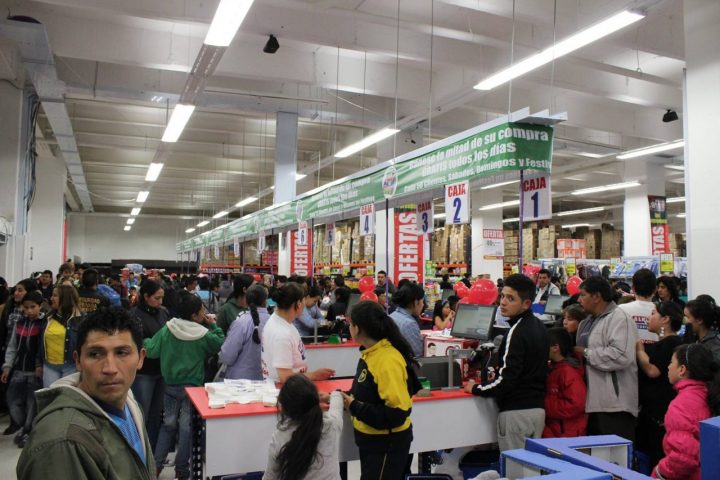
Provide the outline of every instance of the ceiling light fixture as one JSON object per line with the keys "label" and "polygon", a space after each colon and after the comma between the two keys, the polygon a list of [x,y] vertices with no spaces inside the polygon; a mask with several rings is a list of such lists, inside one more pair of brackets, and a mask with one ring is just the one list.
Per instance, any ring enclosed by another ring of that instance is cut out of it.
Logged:
{"label": "ceiling light fixture", "polygon": [[209,224],[210,223],[209,220],[203,220],[197,224],[197,227],[203,227]]}
{"label": "ceiling light fixture", "polygon": [[140,214],[141,208],[139,207],[134,207],[136,208],[132,208],[130,215],[132,216],[136,216]]}
{"label": "ceiling light fixture", "polygon": [[130,225],[134,224],[136,219],[134,218],[128,218],[127,220],[127,224]]}
{"label": "ceiling light fixture", "polygon": [[675,141],[663,143],[629,151],[623,152],[616,157],[621,160],[622,160],[644,156],[653,154],[684,147],[684,140],[680,139]]}
{"label": "ceiling light fixture", "polygon": [[514,180],[501,182],[481,187],[480,186],[480,190],[486,190],[504,186],[509,185],[516,183],[519,183],[519,178],[518,180]]}
{"label": "ceiling light fixture", "polygon": [[162,142],[171,143],[177,142],[192,114],[195,108],[195,105],[180,104],[176,104],[162,138]]}
{"label": "ceiling light fixture", "polygon": [[274,35],[270,34],[269,38],[264,47],[263,50],[264,53],[273,54],[277,52],[277,51],[280,47],[279,43],[277,39]]}
{"label": "ceiling light fixture", "polygon": [[678,218],[686,218],[686,213],[680,213],[675,216]]}
{"label": "ceiling light fixture", "polygon": [[682,197],[671,197],[666,199],[666,203],[678,203],[685,202],[685,198],[684,196]]}
{"label": "ceiling light fixture", "polygon": [[155,182],[158,178],[164,166],[164,163],[151,163],[149,166],[148,171],[146,175],[145,180],[151,182]]}
{"label": "ceiling light fixture", "polygon": [[217,219],[225,216],[229,214],[229,211],[224,211],[226,210],[218,212],[214,216],[213,214],[213,219]]}
{"label": "ceiling light fixture", "polygon": [[502,222],[503,224],[508,223],[520,222],[519,221],[519,217],[513,217],[515,218],[511,218],[503,219]]}
{"label": "ceiling light fixture", "polygon": [[398,133],[401,130],[390,128],[384,128],[341,150],[333,156],[337,158],[345,158],[366,148]]}
{"label": "ceiling light fixture", "polygon": [[642,14],[625,10],[558,42],[542,51],[523,60],[489,77],[477,84],[474,88],[480,90],[490,90],[525,74],[604,37],[644,18]]}
{"label": "ceiling light fixture", "polygon": [[573,195],[582,195],[594,193],[599,193],[604,192],[610,190],[616,190],[636,187],[641,185],[638,181],[630,181],[621,183],[602,186],[588,188],[576,190],[570,193]]}
{"label": "ceiling light fixture", "polygon": [[205,39],[204,44],[219,47],[226,47],[230,45],[237,31],[242,23],[253,3],[253,0],[220,0],[220,1]]}
{"label": "ceiling light fixture", "polygon": [[684,172],[685,168],[684,165],[665,165],[664,167],[667,169],[675,170]]}
{"label": "ceiling light fixture", "polygon": [[193,227],[187,229],[186,228],[185,233],[191,233],[195,231],[195,228],[191,228]]}
{"label": "ceiling light fixture", "polygon": [[584,152],[577,152],[577,155],[589,158],[600,158],[604,156],[603,154],[594,153],[590,152],[586,152],[582,151]]}
{"label": "ceiling light fixture", "polygon": [[250,196],[238,202],[235,206],[238,207],[243,207],[258,200],[258,198],[254,196]]}
{"label": "ceiling light fixture", "polygon": [[140,191],[137,196],[136,201],[139,203],[144,203],[147,199],[150,192],[148,191]]}
{"label": "ceiling light fixture", "polygon": [[589,213],[604,211],[606,207],[592,207],[590,208],[575,210],[560,212],[555,212],[554,215],[559,217]]}
{"label": "ceiling light fixture", "polygon": [[561,228],[571,229],[572,228],[584,227],[588,227],[591,225],[588,223],[580,223],[576,224],[562,225]]}
{"label": "ceiling light fixture", "polygon": [[670,109],[669,108],[663,116],[661,120],[665,123],[667,123],[675,121],[679,118],[677,114],[674,110]]}
{"label": "ceiling light fixture", "polygon": [[484,211],[496,209],[506,207],[517,206],[520,204],[520,200],[511,200],[513,201],[509,201],[500,203],[490,204],[479,208],[480,211]]}
{"label": "ceiling light fixture", "polygon": [[303,178],[307,177],[307,174],[297,173],[296,174],[296,181],[302,180]]}
{"label": "ceiling light fixture", "polygon": [[131,226],[127,225],[125,226],[124,227],[124,231],[129,231],[131,230]]}

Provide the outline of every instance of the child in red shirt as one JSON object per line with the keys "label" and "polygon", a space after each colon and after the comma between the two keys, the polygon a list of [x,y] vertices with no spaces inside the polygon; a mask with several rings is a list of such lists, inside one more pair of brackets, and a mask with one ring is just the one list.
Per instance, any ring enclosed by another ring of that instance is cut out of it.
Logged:
{"label": "child in red shirt", "polygon": [[586,392],[586,387],[583,377],[582,367],[570,356],[572,340],[569,334],[563,327],[549,329],[550,349],[549,353],[550,363],[550,373],[547,380],[547,388],[545,400],[545,428],[542,436],[546,438],[553,437],[573,437],[586,435],[587,419],[585,412]]}

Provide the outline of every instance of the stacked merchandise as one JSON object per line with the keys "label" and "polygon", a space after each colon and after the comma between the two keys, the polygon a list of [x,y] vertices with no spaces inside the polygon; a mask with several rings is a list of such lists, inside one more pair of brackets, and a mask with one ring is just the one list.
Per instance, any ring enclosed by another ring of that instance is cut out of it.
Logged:
{"label": "stacked merchandise", "polygon": [[449,237],[450,227],[444,227],[434,231],[431,235],[431,259],[436,263],[444,264],[448,263],[448,255]]}
{"label": "stacked merchandise", "polygon": [[454,264],[463,263],[467,263],[467,254],[470,241],[470,225],[463,224],[461,225],[454,225],[450,226],[449,243],[449,263]]}
{"label": "stacked merchandise", "polygon": [[355,261],[365,263],[370,263],[374,262],[375,256],[375,237],[376,236],[372,235],[361,237],[360,246],[360,257]]}
{"label": "stacked merchandise", "polygon": [[538,236],[537,223],[533,223],[528,227],[523,229],[523,237],[522,254],[524,263],[537,258]]}
{"label": "stacked merchandise", "polygon": [[685,256],[685,242],[683,234],[670,234],[669,239],[670,253],[673,253],[674,256],[677,257]]}
{"label": "stacked merchandise", "polygon": [[331,263],[330,253],[331,255],[331,247],[325,245],[326,228],[323,224],[322,226],[316,227],[313,234],[313,259],[315,264],[326,264]]}
{"label": "stacked merchandise", "polygon": [[541,228],[539,232],[539,237],[537,253],[537,258],[557,258],[556,241],[557,239],[568,238],[570,237],[569,231],[563,231],[559,225],[553,225],[547,227]]}
{"label": "stacked merchandise", "polygon": [[600,258],[607,259],[621,256],[623,232],[620,230],[614,230],[612,226],[603,224],[601,234],[601,247]]}
{"label": "stacked merchandise", "polygon": [[434,279],[428,279],[424,281],[425,300],[429,310],[433,310],[436,302],[442,300],[442,293],[439,282]]}
{"label": "stacked merchandise", "polygon": [[518,261],[518,253],[519,237],[518,230],[504,230],[504,247],[505,249],[504,262],[510,264],[516,264]]}
{"label": "stacked merchandise", "polygon": [[586,253],[588,259],[609,258],[607,257],[601,257],[601,244],[602,234],[600,230],[595,229],[589,231],[584,234]]}
{"label": "stacked merchandise", "polygon": [[557,258],[586,258],[585,239],[557,239]]}
{"label": "stacked merchandise", "polygon": [[243,258],[243,264],[248,265],[260,265],[260,257],[259,253],[257,249],[257,239],[253,240],[247,241],[242,244]]}

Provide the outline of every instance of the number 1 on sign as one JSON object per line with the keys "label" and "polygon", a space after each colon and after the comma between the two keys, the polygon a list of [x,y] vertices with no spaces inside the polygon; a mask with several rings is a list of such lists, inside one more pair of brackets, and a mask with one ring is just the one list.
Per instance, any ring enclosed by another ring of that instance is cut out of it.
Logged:
{"label": "number 1 on sign", "polygon": [[539,194],[540,193],[536,192],[530,197],[533,201],[533,217],[536,218],[539,216]]}

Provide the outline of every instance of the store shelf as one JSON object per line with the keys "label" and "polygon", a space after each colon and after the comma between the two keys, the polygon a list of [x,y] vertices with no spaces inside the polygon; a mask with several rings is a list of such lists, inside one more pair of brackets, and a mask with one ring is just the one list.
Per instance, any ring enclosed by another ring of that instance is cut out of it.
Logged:
{"label": "store shelf", "polygon": [[468,265],[465,263],[438,263],[434,265],[437,268],[467,268]]}

